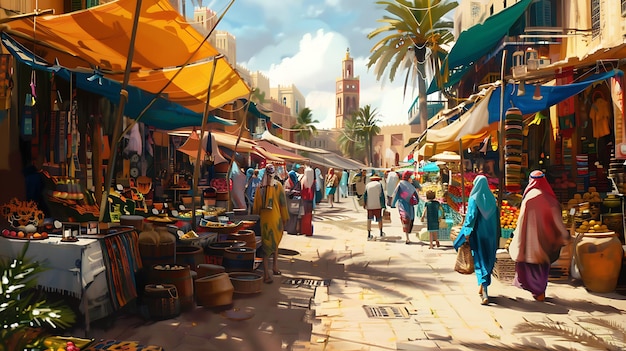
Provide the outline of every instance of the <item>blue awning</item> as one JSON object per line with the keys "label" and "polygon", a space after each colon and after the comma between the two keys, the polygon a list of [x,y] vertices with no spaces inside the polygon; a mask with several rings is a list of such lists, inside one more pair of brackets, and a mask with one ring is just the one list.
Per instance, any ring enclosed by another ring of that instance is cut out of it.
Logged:
{"label": "blue awning", "polygon": [[[9,52],[20,62],[38,70],[50,72],[69,82],[75,76],[76,88],[96,94],[104,97],[114,104],[119,104],[121,87],[121,83],[96,74],[96,72],[76,72],[60,66],[52,65],[34,54],[6,34],[2,32],[2,42]],[[163,97],[158,97],[155,102],[140,118],[141,122],[159,129],[170,130],[186,127],[200,126],[202,122],[202,115],[170,101]],[[141,113],[150,103],[156,95],[132,86],[127,86],[129,104],[125,104],[124,116],[137,120]],[[210,114],[207,121],[228,125],[236,125],[235,121],[224,119]]]}
{"label": "blue awning", "polygon": [[[615,69],[607,72],[592,75],[587,79],[583,81],[560,86],[550,86],[540,85],[539,87],[542,98],[537,100],[532,96],[537,86],[529,84],[525,84],[526,93],[521,96],[517,96],[517,84],[506,84],[504,94],[504,105],[502,111],[503,118],[507,110],[513,106],[518,108],[524,115],[539,112],[580,93],[595,82],[605,80],[615,76],[619,76],[623,75],[623,71]],[[500,121],[500,111],[501,87],[497,87],[491,95],[488,106],[489,116],[489,124]]]}

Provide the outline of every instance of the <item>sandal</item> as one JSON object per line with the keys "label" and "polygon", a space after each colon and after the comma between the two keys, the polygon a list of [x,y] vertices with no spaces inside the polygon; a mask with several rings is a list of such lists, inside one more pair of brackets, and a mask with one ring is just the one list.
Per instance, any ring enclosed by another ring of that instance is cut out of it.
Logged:
{"label": "sandal", "polygon": [[407,239],[405,243],[405,244],[409,245],[411,243],[410,240]]}
{"label": "sandal", "polygon": [[263,281],[265,284],[269,284],[273,283],[273,279],[270,277],[265,277]]}
{"label": "sandal", "polygon": [[282,276],[282,272],[278,270],[273,270],[273,274],[276,275],[280,276],[281,274]]}

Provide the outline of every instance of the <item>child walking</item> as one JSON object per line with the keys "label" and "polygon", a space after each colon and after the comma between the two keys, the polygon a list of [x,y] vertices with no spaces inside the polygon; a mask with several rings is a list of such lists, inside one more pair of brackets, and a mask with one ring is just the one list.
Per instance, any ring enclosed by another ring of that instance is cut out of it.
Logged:
{"label": "child walking", "polygon": [[424,222],[425,217],[427,222],[427,229],[429,233],[430,243],[430,249],[433,249],[433,242],[435,242],[437,247],[441,247],[438,238],[439,224],[439,220],[442,216],[440,215],[440,211],[443,211],[441,204],[438,200],[435,199],[435,192],[429,189],[426,193],[427,202],[425,204],[424,211],[421,217],[421,221]]}

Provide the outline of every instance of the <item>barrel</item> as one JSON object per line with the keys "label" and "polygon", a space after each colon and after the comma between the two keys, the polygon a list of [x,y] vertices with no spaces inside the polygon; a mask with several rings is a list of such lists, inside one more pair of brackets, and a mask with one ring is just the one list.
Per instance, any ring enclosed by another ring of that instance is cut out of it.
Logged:
{"label": "barrel", "polygon": [[235,247],[243,247],[246,243],[243,241],[228,240],[224,241],[220,241],[210,244],[205,251],[205,259],[206,263],[218,265],[222,265],[223,257],[226,248]]}
{"label": "barrel", "polygon": [[176,263],[182,265],[189,265],[191,270],[196,271],[199,264],[204,263],[204,252],[201,247],[191,246],[176,246]]}
{"label": "barrel", "polygon": [[125,226],[129,226],[134,227],[136,231],[140,232],[143,231],[144,223],[144,217],[137,215],[124,215],[120,216],[120,225]]}
{"label": "barrel", "polygon": [[231,247],[225,249],[223,260],[223,265],[227,273],[228,272],[249,272],[254,270],[254,266],[255,254],[256,250],[254,248],[246,247]]}
{"label": "barrel", "polygon": [[204,277],[196,279],[195,283],[196,295],[196,301],[199,306],[210,307],[223,306],[232,304],[232,299],[234,291],[234,287],[227,273],[219,273],[214,275]]}
{"label": "barrel", "polygon": [[150,318],[159,319],[167,319],[175,317],[180,314],[180,303],[176,286],[172,284],[150,284],[145,287],[144,300],[148,309]]}
{"label": "barrel", "polygon": [[173,263],[166,265],[156,265],[152,266],[151,284],[172,284],[176,286],[179,298],[181,310],[187,310],[194,307],[194,287],[190,267],[187,265],[184,266]]}
{"label": "barrel", "polygon": [[238,232],[229,234],[227,239],[230,240],[240,241],[244,241],[245,243],[244,247],[247,247],[255,249],[256,247],[256,239],[255,232],[252,230],[239,230]]}
{"label": "barrel", "polygon": [[175,242],[163,243],[156,244],[154,243],[144,243],[140,242],[138,244],[143,267],[151,267],[160,264],[164,265],[172,262],[176,262],[176,247]]}

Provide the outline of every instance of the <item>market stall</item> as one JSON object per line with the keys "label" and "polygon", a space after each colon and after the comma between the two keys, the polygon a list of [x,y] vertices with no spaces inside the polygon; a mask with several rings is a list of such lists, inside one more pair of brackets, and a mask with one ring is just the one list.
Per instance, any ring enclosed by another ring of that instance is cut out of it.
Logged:
{"label": "market stall", "polygon": [[0,237],[0,258],[15,259],[28,243],[27,258],[41,262],[46,269],[37,276],[37,285],[45,291],[64,294],[79,299],[81,311],[84,315],[87,329],[90,321],[101,319],[124,307],[137,296],[135,274],[143,267],[136,242],[138,234],[133,228],[123,227],[113,227],[104,234],[92,235],[82,235],[77,241],[66,241],[63,236],[52,231],[48,237],[37,240],[8,236]]}

